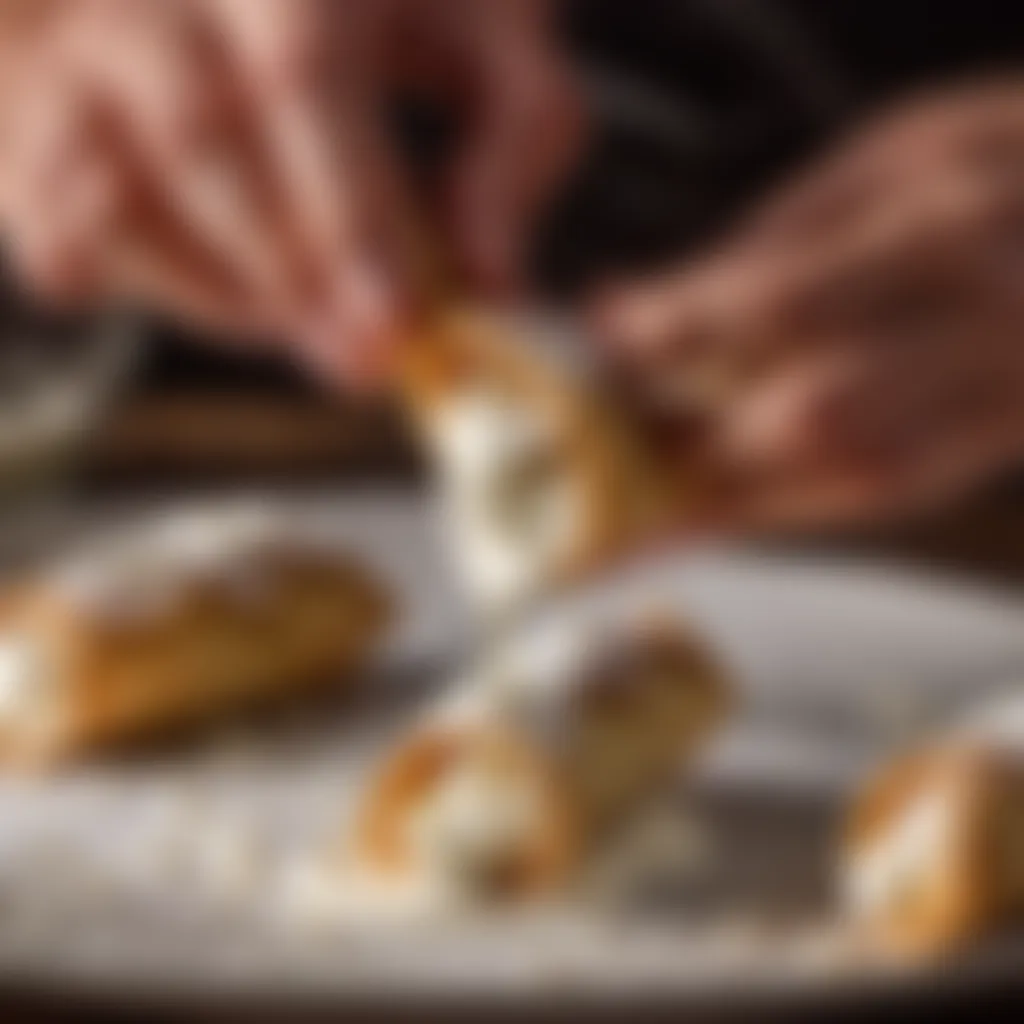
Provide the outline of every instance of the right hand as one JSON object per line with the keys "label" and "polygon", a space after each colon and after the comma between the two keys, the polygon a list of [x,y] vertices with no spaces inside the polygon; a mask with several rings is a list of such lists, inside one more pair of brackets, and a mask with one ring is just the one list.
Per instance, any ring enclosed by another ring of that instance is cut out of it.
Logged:
{"label": "right hand", "polygon": [[231,335],[289,339],[306,359],[333,378],[351,384],[376,376],[384,366],[396,319],[418,283],[409,231],[409,200],[398,157],[379,124],[380,107],[396,84],[427,85],[468,122],[464,146],[455,154],[435,213],[441,242],[473,279],[499,285],[513,274],[531,216],[567,161],[574,123],[565,74],[552,49],[542,0],[374,0],[364,4],[325,0],[7,0],[0,8],[0,221],[16,268],[33,288],[56,300],[92,303],[112,299],[142,302]]}
{"label": "right hand", "polygon": [[662,417],[670,441],[678,434],[688,466],[695,406],[704,414],[699,456],[727,484],[728,502],[709,512],[712,529],[754,531],[799,529],[905,516],[958,497],[994,473],[1018,463],[1024,451],[1024,80],[1016,79],[918,100],[869,125],[770,202],[709,257],[607,296],[598,309],[603,329]]}

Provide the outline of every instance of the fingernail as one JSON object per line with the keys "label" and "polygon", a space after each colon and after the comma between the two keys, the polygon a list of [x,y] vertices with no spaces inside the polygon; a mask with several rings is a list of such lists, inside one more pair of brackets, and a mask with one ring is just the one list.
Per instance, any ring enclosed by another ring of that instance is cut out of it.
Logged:
{"label": "fingernail", "polygon": [[353,270],[339,276],[332,298],[322,313],[310,319],[299,333],[301,357],[314,374],[328,381],[362,389],[377,386],[387,377],[394,353],[396,337],[396,310],[389,290],[373,275],[363,270]]}
{"label": "fingernail", "polygon": [[636,359],[650,359],[670,352],[675,365],[690,364],[708,354],[707,331],[691,310],[685,310],[673,294],[654,288],[625,283],[606,287],[594,300],[591,307],[591,321],[609,345]]}

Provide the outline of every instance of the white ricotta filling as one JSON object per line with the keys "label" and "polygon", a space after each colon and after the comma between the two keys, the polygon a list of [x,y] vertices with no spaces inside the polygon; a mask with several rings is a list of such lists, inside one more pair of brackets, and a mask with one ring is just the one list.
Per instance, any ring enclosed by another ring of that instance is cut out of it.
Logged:
{"label": "white ricotta filling", "polygon": [[466,575],[483,600],[492,607],[516,603],[544,585],[571,554],[581,517],[580,497],[563,463],[554,426],[523,403],[480,389],[457,397],[439,412],[435,429],[455,538]]}
{"label": "white ricotta filling", "polygon": [[0,638],[0,728],[44,727],[55,718],[59,705],[57,697],[57,679],[49,659],[40,643],[26,634],[12,633]]}
{"label": "white ricotta filling", "polygon": [[902,899],[928,875],[945,852],[953,837],[955,822],[955,807],[948,793],[941,791],[925,791],[907,807],[865,847],[855,853],[847,862],[844,880],[846,904],[857,918],[870,918],[886,914],[897,909]]}
{"label": "white ricotta filling", "polygon": [[453,908],[450,894],[436,880],[419,873],[402,877],[383,876],[350,859],[340,859],[336,856],[313,858],[299,853],[286,862],[280,894],[285,918],[304,928],[329,928],[335,925],[357,924],[361,928],[399,923],[404,924],[424,918],[445,917]]}
{"label": "white ricotta filling", "polygon": [[471,893],[486,888],[498,872],[521,851],[539,822],[540,812],[538,793],[522,778],[470,759],[452,769],[424,799],[409,821],[408,838],[417,864],[426,874],[454,893]]}

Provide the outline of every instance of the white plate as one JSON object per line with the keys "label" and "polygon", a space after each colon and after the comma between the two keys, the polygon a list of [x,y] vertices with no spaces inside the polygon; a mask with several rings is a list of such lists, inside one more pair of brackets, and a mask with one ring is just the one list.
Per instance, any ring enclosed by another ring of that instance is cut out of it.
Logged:
{"label": "white plate", "polygon": [[[404,495],[311,496],[294,503],[297,530],[309,518],[328,523],[379,567],[405,601],[406,621],[376,673],[378,686],[353,708],[318,705],[144,762],[86,769],[57,780],[0,781],[0,978],[163,996],[214,992],[336,998],[482,994],[502,997],[584,999],[620,994],[787,996],[857,987],[882,979],[875,970],[830,957],[816,927],[804,921],[779,937],[758,903],[790,885],[771,871],[804,873],[798,882],[820,887],[827,868],[829,821],[852,777],[885,748],[988,692],[1024,679],[1023,607],[1014,596],[927,574],[831,559],[738,553],[656,561],[539,613],[548,620],[592,614],[609,602],[658,603],[685,609],[711,638],[739,681],[746,709],[701,765],[699,796],[710,822],[732,820],[718,839],[721,862],[747,879],[735,893],[752,892],[753,917],[708,918],[682,907],[648,920],[584,907],[566,907],[524,919],[450,922],[379,932],[297,917],[283,896],[288,863],[345,810],[373,754],[423,697],[420,685],[472,642],[471,610],[448,576],[428,506]],[[1020,969],[1017,950],[990,951],[972,970]],[[121,514],[107,510],[101,517],[107,526]]]}

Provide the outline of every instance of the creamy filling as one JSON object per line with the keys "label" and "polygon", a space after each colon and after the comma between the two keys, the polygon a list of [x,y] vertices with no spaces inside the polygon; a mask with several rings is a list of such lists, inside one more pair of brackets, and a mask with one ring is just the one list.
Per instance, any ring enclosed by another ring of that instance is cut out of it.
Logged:
{"label": "creamy filling", "polygon": [[335,856],[320,858],[297,856],[287,865],[282,889],[283,909],[289,919],[302,926],[324,927],[352,923],[367,927],[398,922],[403,924],[424,917],[443,916],[452,909],[447,894],[429,879],[419,874],[401,879],[389,877],[385,880],[353,861],[340,860]]}
{"label": "creamy filling", "polygon": [[17,729],[44,730],[55,724],[60,710],[57,675],[42,645],[27,634],[12,633],[0,639],[0,730]]}
{"label": "creamy filling", "polygon": [[522,777],[475,759],[468,759],[448,772],[425,798],[410,819],[407,836],[416,862],[428,877],[455,893],[473,894],[499,883],[501,872],[512,864],[538,826],[540,815],[539,798],[535,789]]}
{"label": "creamy filling", "polygon": [[571,554],[580,520],[580,499],[565,466],[553,425],[521,402],[481,390],[458,397],[441,412],[436,425],[438,449],[441,453],[453,526],[468,576],[484,600],[494,607],[514,603],[543,586]]}
{"label": "creamy filling", "polygon": [[855,852],[847,864],[844,881],[846,904],[856,917],[872,918],[898,911],[903,901],[910,897],[927,878],[944,854],[953,837],[955,810],[949,795],[941,791],[927,791],[917,798],[867,846]]}

